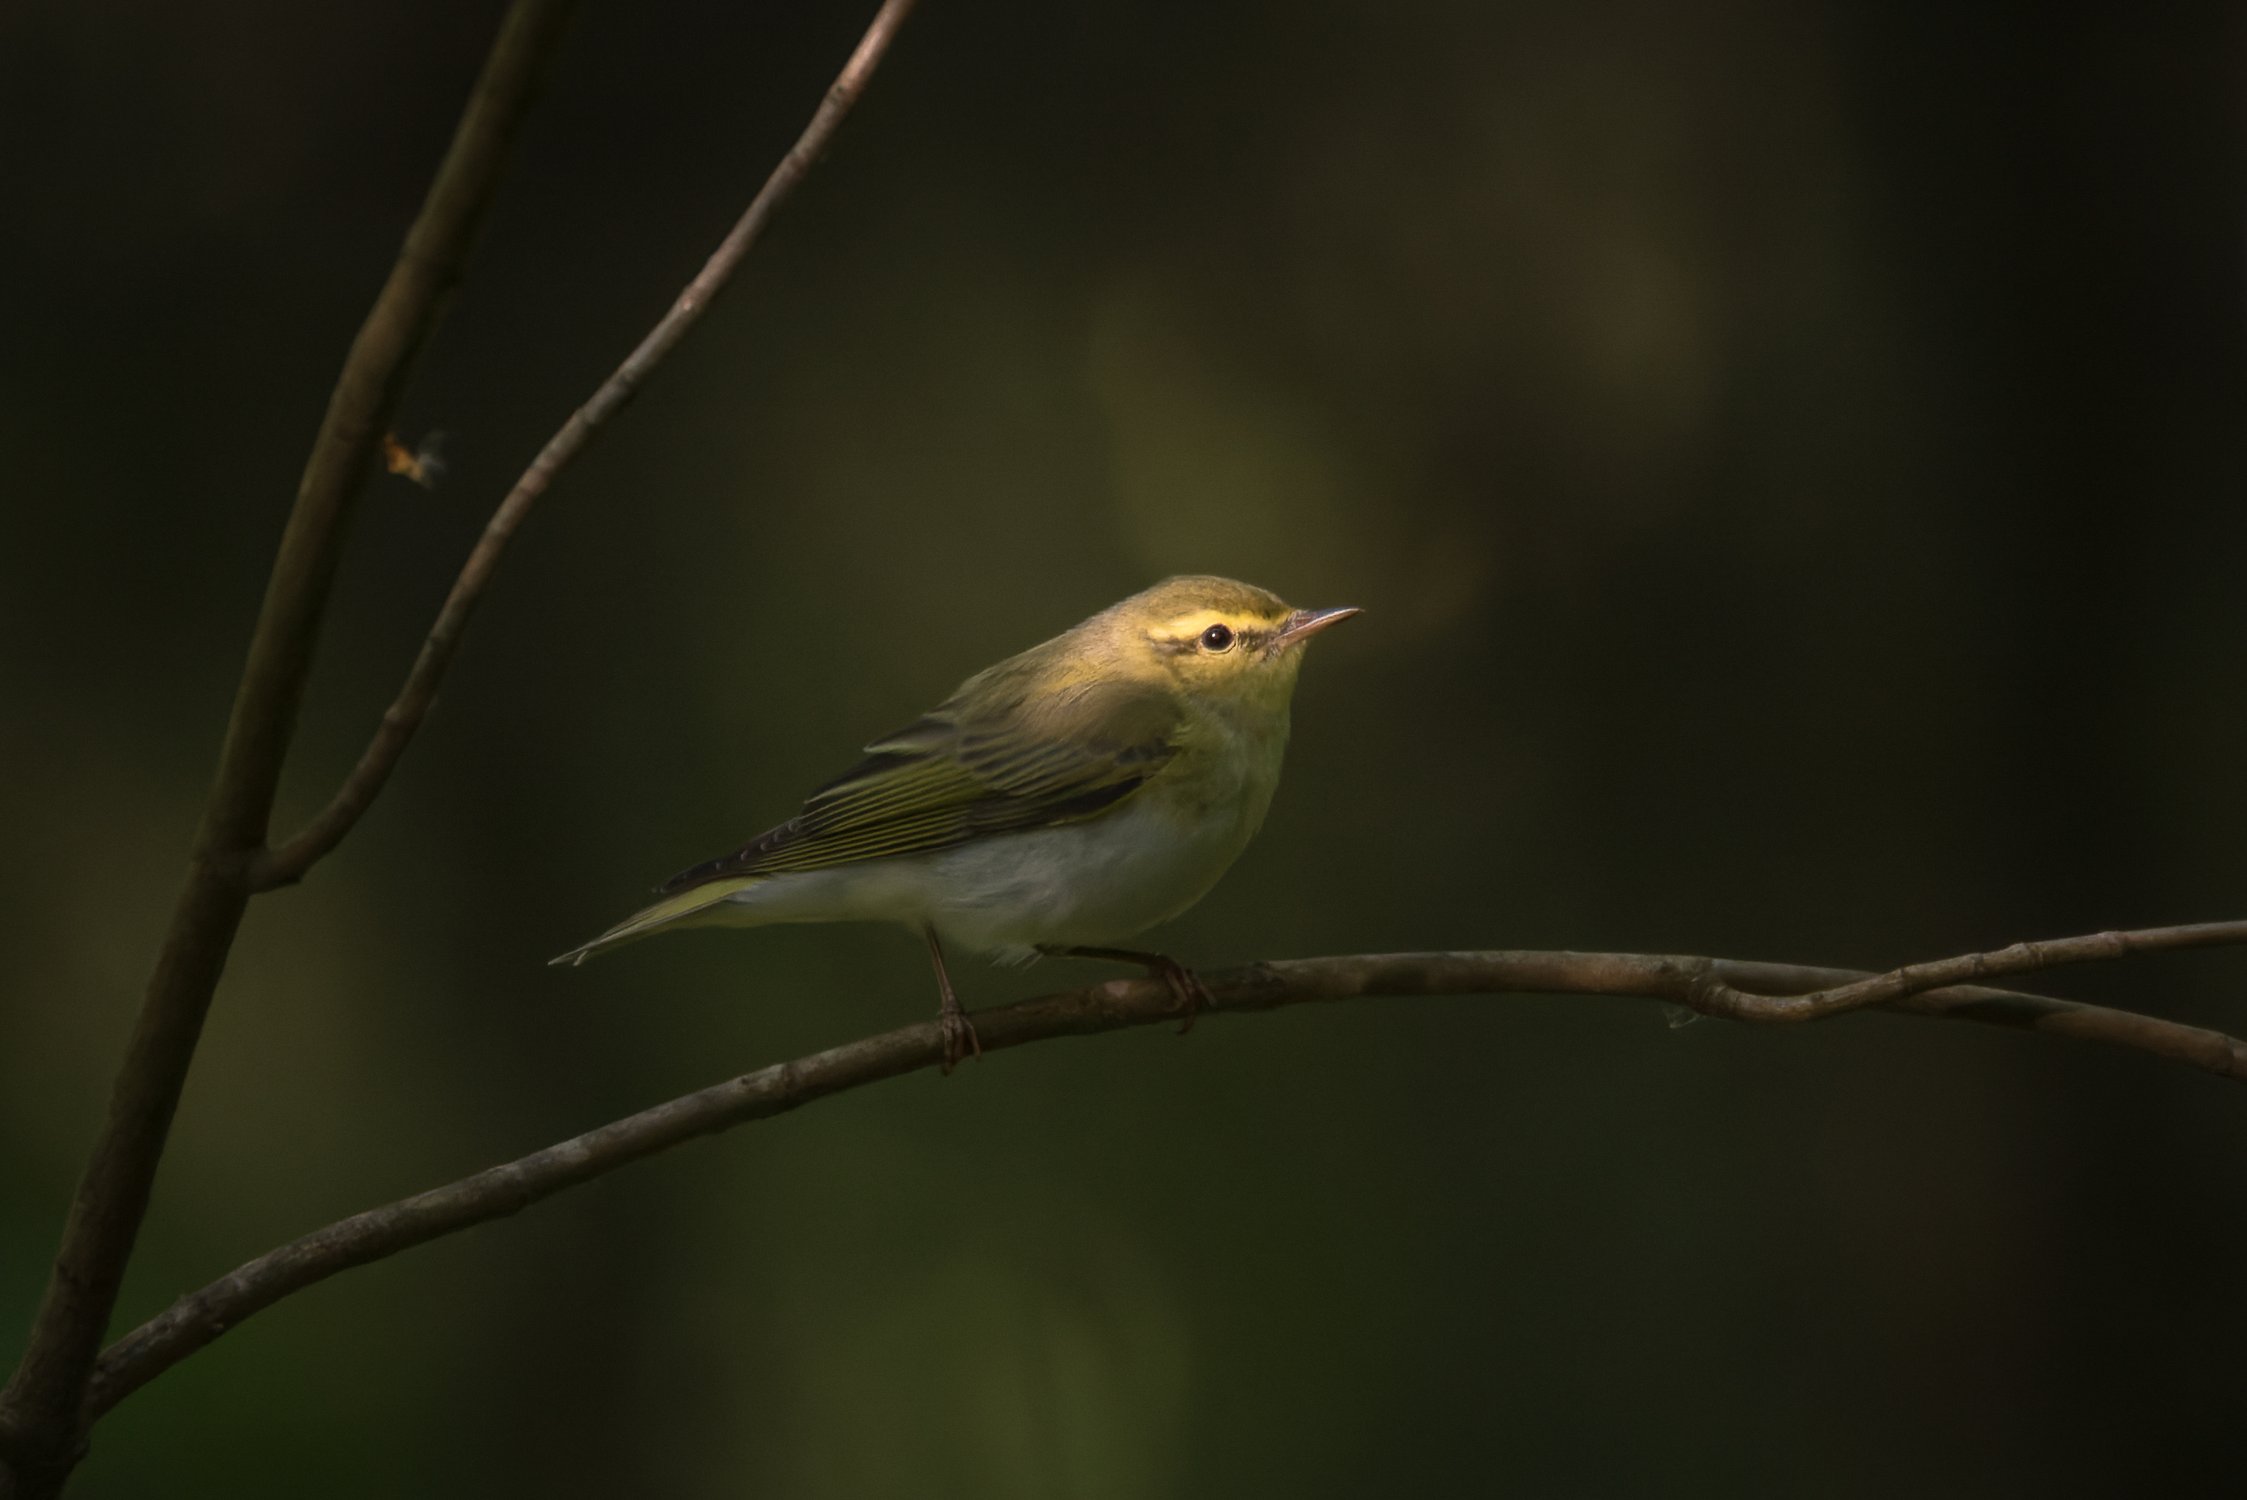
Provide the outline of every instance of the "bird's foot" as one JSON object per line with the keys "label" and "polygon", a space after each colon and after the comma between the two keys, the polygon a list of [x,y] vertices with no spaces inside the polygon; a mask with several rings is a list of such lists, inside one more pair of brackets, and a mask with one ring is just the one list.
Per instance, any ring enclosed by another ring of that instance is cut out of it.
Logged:
{"label": "bird's foot", "polygon": [[1162,980],[1182,1007],[1182,1018],[1176,1034],[1183,1035],[1191,1031],[1198,1015],[1205,1006],[1214,1009],[1215,1003],[1205,984],[1193,969],[1164,955],[1150,955],[1145,964],[1150,976]]}
{"label": "bird's foot", "polygon": [[948,973],[938,935],[932,925],[923,931],[939,987],[940,1009],[938,1020],[943,1047],[942,1074],[948,1076],[963,1058],[971,1055],[979,1058],[982,1054],[980,1039],[959,1002]]}
{"label": "bird's foot", "polygon": [[1191,1030],[1198,1014],[1204,1007],[1216,1009],[1215,1000],[1204,983],[1193,969],[1166,955],[1152,952],[1100,947],[1074,946],[1042,950],[1054,954],[1132,963],[1143,967],[1150,977],[1161,980],[1179,1003],[1183,1016],[1177,1033],[1182,1035]]}
{"label": "bird's foot", "polygon": [[943,1058],[941,1073],[948,1076],[959,1063],[970,1056],[980,1058],[982,1050],[976,1030],[963,1011],[955,1006],[940,1012],[938,1019],[943,1045]]}

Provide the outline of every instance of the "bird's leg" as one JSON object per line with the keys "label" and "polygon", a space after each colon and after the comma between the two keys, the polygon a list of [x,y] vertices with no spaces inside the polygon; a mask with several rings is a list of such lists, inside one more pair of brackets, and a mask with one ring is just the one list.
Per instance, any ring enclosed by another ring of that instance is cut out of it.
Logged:
{"label": "bird's leg", "polygon": [[1141,965],[1153,977],[1162,980],[1182,1006],[1183,1020],[1178,1032],[1182,1035],[1191,1030],[1198,1013],[1204,1006],[1215,1009],[1215,1001],[1198,975],[1190,968],[1169,956],[1147,951],[1104,947],[1071,945],[1040,949],[1048,955],[1106,960]]}
{"label": "bird's leg", "polygon": [[960,1004],[950,979],[936,930],[931,926],[923,929],[940,991],[939,1023],[944,1045],[943,1073],[947,1075],[965,1057],[971,1055],[979,1058],[982,1054],[979,1038]]}

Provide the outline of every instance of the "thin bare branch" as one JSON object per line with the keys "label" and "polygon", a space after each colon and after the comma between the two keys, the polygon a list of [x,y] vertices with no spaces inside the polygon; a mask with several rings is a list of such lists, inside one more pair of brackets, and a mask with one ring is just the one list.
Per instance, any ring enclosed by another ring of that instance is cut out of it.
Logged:
{"label": "thin bare branch", "polygon": [[[180,1301],[112,1346],[102,1355],[92,1405],[99,1414],[249,1316],[285,1297],[353,1267],[521,1210],[556,1193],[696,1137],[788,1111],[812,1100],[943,1063],[943,1031],[932,1021],[881,1034],[728,1080],[442,1187],[349,1217],[259,1257]],[[1641,998],[1700,1008],[1719,985],[1726,1014],[1742,1020],[1784,1021],[1789,996],[1861,982],[1859,971],[1685,957],[1557,952],[1482,951],[1333,957],[1268,963],[1204,978],[1219,1014],[1359,997],[1534,993]],[[2216,1032],[2070,1001],[1969,985],[1901,995],[1891,1006],[1911,1013],[2038,1030],[2139,1050],[2234,1079],[2247,1079],[2247,1042]],[[974,1023],[986,1054],[1039,1041],[1163,1022],[1181,1003],[1167,983],[1133,978],[978,1012]]]}
{"label": "thin bare branch", "polygon": [[492,516],[439,612],[400,693],[383,715],[372,741],[331,800],[295,836],[254,863],[251,879],[259,890],[295,882],[343,839],[376,798],[426,716],[467,625],[513,535],[556,478],[704,315],[774,215],[805,177],[863,91],[917,0],[886,0],[806,127],[720,245],[637,347],[548,441]]}
{"label": "thin bare branch", "polygon": [[2247,921],[2227,921],[2124,931],[2112,931],[2051,941],[2018,943],[2003,949],[1915,965],[1802,994],[1779,997],[1750,994],[1727,985],[1712,973],[1689,1004],[1705,1014],[1760,1021],[1797,1021],[1818,1019],[1853,1009],[1896,1002],[1941,987],[2036,971],[2068,964],[2116,959],[2133,955],[2247,943]]}
{"label": "thin bare branch", "polygon": [[248,897],[250,859],[262,843],[352,506],[413,357],[437,320],[500,178],[506,151],[574,7],[570,0],[519,0],[508,12],[443,162],[388,278],[346,357],[300,482],[250,646],[187,875],[113,1089],[108,1115],[75,1195],[25,1354],[0,1399],[0,1477],[24,1500],[59,1488],[81,1444],[85,1392],[209,1005]]}

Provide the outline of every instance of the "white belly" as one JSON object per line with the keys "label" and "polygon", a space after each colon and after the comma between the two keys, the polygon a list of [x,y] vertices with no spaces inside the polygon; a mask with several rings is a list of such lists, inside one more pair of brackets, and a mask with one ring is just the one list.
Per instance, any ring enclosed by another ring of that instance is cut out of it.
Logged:
{"label": "white belly", "polygon": [[1206,894],[1236,859],[1254,830],[1233,819],[1184,820],[1153,802],[1129,805],[1092,822],[1008,836],[940,854],[931,859],[934,894],[929,918],[940,934],[964,947],[1009,959],[1028,958],[1036,945],[1114,944],[1178,915]]}

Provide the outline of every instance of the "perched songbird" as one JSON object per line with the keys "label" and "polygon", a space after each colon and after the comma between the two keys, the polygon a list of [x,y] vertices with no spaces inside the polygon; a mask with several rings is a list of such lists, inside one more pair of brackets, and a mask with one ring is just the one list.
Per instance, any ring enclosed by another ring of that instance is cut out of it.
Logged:
{"label": "perched songbird", "polygon": [[1357,608],[1294,609],[1263,589],[1219,577],[1187,576],[1168,579],[969,679],[940,707],[867,747],[864,761],[811,795],[797,815],[736,851],[688,869],[660,888],[663,899],[553,962],[569,964],[659,929],[691,925],[847,921],[897,921],[924,933],[939,986],[947,1072],[967,1050],[981,1051],[945,968],[942,941],[1018,963],[1046,953],[1137,962],[1167,981],[1190,1017],[1205,993],[1191,971],[1164,955],[1111,946],[1184,911],[1210,890],[1259,828],[1278,782],[1303,643]]}

